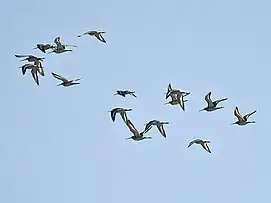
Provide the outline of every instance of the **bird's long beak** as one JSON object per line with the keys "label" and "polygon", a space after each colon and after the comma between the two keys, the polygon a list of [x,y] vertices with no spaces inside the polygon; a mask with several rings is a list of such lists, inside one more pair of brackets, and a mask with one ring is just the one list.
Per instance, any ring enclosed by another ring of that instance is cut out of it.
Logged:
{"label": "bird's long beak", "polygon": [[237,123],[232,123],[229,125],[233,125]]}
{"label": "bird's long beak", "polygon": [[198,111],[200,112],[204,110],[205,109],[201,109],[201,110]]}
{"label": "bird's long beak", "polygon": [[126,140],[129,139],[133,139],[130,137],[128,138],[126,138]]}
{"label": "bird's long beak", "polygon": [[112,94],[114,95],[118,95],[118,93],[114,93],[116,94]]}
{"label": "bird's long beak", "polygon": [[62,83],[58,84],[55,86],[60,86],[61,84]]}

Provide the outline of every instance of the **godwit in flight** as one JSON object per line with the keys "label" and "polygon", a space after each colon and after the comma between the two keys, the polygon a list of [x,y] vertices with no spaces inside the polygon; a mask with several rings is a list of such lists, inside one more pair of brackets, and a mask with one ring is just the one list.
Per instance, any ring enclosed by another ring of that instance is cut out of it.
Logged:
{"label": "godwit in flight", "polygon": [[74,81],[78,81],[82,79],[83,78],[79,78],[74,80],[69,80],[53,72],[51,74],[57,79],[61,80],[63,82],[57,85],[58,86],[63,85],[61,86],[67,87],[78,84],[81,84],[77,82]]}
{"label": "godwit in flight", "polygon": [[194,139],[196,140],[191,141],[188,146],[188,149],[192,144],[196,143],[194,144],[200,144],[207,152],[211,153],[211,151],[208,145],[209,142],[210,144],[210,141],[203,140],[199,139]]}
{"label": "godwit in flight", "polygon": [[113,122],[115,122],[115,118],[117,113],[119,113],[121,116],[124,122],[127,124],[127,120],[128,120],[126,112],[128,111],[132,111],[132,109],[116,108],[115,108],[110,111],[107,112],[111,112],[111,117]]}
{"label": "godwit in flight", "polygon": [[256,113],[257,110],[252,111],[254,112],[249,113],[244,116],[242,116],[242,115],[239,111],[238,107],[236,106],[234,110],[234,114],[238,119],[239,120],[235,122],[230,125],[237,124],[241,126],[245,125],[249,123],[255,123],[255,121],[248,121],[248,119],[252,114]]}
{"label": "godwit in flight", "polygon": [[146,132],[145,130],[139,133],[138,131],[130,120],[128,119],[127,121],[127,125],[129,129],[133,134],[134,135],[128,138],[125,139],[133,139],[135,141],[140,141],[146,139],[153,139],[150,137],[145,137],[144,134],[145,134],[149,131],[150,127]]}
{"label": "godwit in flight", "polygon": [[100,31],[89,31],[87,32],[86,32],[80,35],[78,35],[78,37],[82,37],[83,35],[87,35],[87,34],[91,36],[94,36],[99,40],[104,43],[106,43],[105,39],[103,38],[102,34],[106,32]]}
{"label": "godwit in flight", "polygon": [[119,95],[123,97],[125,97],[127,95],[131,95],[135,97],[138,97],[134,94],[136,93],[128,90],[117,90],[115,94],[113,95]]}
{"label": "godwit in flight", "polygon": [[219,103],[226,100],[228,99],[226,98],[214,101],[212,101],[210,97],[211,97],[211,92],[209,92],[205,97],[205,101],[206,101],[208,105],[203,109],[199,110],[201,111],[205,110],[205,111],[209,112],[224,108],[225,107],[217,107],[218,103]]}
{"label": "godwit in flight", "polygon": [[161,134],[164,138],[166,138],[166,134],[163,126],[165,124],[169,124],[169,122],[163,122],[156,120],[152,120],[148,122],[145,127],[145,131],[149,131],[152,127],[153,126],[157,126],[158,129]]}

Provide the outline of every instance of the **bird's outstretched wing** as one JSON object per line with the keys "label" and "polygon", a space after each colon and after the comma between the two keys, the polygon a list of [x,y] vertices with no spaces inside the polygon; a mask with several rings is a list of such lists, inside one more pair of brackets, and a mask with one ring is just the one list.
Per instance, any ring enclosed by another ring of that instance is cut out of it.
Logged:
{"label": "bird's outstretched wing", "polygon": [[68,82],[69,81],[65,78],[53,72],[52,73],[52,74],[55,78],[60,80],[64,82]]}

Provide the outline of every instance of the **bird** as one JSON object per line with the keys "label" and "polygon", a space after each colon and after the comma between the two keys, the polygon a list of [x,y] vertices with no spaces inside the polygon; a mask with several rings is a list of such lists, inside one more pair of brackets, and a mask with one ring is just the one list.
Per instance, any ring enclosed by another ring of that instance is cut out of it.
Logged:
{"label": "bird", "polygon": [[69,46],[74,47],[78,47],[74,45],[63,45],[60,40],[60,37],[59,36],[55,38],[54,42],[56,45],[57,46],[53,48],[53,51],[47,53],[61,53],[69,51],[73,51],[71,49],[67,49],[65,48]]}
{"label": "bird", "polygon": [[33,64],[29,64],[29,63],[22,65],[24,66],[18,67],[22,69],[22,74],[25,75],[27,69],[31,70],[33,69],[37,69],[37,70],[40,74],[40,75],[44,76],[45,75],[44,72],[43,67],[36,64],[38,63],[34,62],[34,66]]}
{"label": "bird", "polygon": [[23,61],[27,60],[28,62],[43,61],[43,59],[46,59],[43,57],[38,57],[31,55],[15,55],[15,57],[20,58],[26,58],[21,60],[22,61]]}
{"label": "bird", "polygon": [[242,115],[239,111],[238,107],[236,106],[234,110],[234,114],[238,119],[239,120],[231,124],[232,125],[237,124],[241,126],[245,125],[249,123],[255,123],[255,121],[248,121],[248,119],[252,114],[256,113],[257,110],[252,111],[254,112],[249,113],[244,116],[242,116]]}
{"label": "bird", "polygon": [[100,31],[90,31],[86,32],[80,35],[78,35],[78,38],[82,37],[83,35],[87,35],[87,34],[91,36],[94,36],[99,40],[104,43],[106,43],[106,42],[102,35],[103,33],[107,33],[106,32]]}
{"label": "bird", "polygon": [[78,84],[81,84],[79,83],[74,81],[78,81],[82,79],[83,78],[79,78],[74,80],[69,80],[57,74],[58,73],[51,72],[52,75],[57,79],[62,81],[63,82],[57,85],[58,86],[63,85],[61,86],[67,87]]}
{"label": "bird", "polygon": [[208,145],[208,143],[211,143],[211,141],[209,141],[198,139],[194,139],[196,140],[191,141],[188,146],[188,149],[192,144],[196,143],[194,144],[201,144],[201,145],[207,152],[211,153],[211,151]]}
{"label": "bird", "polygon": [[186,96],[190,94],[190,92],[184,92],[177,89],[172,89],[171,84],[169,83],[167,91],[168,92],[164,94],[166,94],[166,100],[169,96],[173,99],[177,98],[176,97],[176,95],[178,92],[182,92],[184,96]]}
{"label": "bird", "polygon": [[[172,101],[171,101],[167,103],[164,104],[169,104],[173,105],[180,104],[180,108],[181,107],[183,111],[185,111],[184,102],[185,102],[184,97],[184,92],[182,92],[178,90],[177,89],[173,98],[172,96]],[[174,93],[169,93],[172,94]]]}
{"label": "bird", "polygon": [[210,97],[211,97],[211,93],[210,91],[207,95],[206,93],[205,100],[207,103],[207,107],[204,108],[199,111],[204,111],[204,110],[208,112],[214,111],[220,109],[225,108],[223,107],[217,107],[218,103],[222,102],[223,101],[227,100],[227,98],[222,99],[214,101],[212,101]]}
{"label": "bird", "polygon": [[136,93],[128,90],[117,90],[115,94],[113,95],[119,95],[123,97],[125,97],[127,95],[131,95],[135,97],[138,97],[134,94]]}
{"label": "bird", "polygon": [[152,137],[145,137],[144,134],[146,134],[150,129],[150,128],[146,131],[147,130],[143,130],[143,131],[139,133],[137,129],[135,127],[131,121],[131,120],[128,119],[127,121],[127,125],[129,129],[133,134],[134,135],[125,139],[133,139],[135,141],[140,141],[146,139],[152,139]]}
{"label": "bird", "polygon": [[148,122],[145,127],[145,131],[148,131],[150,127],[151,129],[153,125],[156,125],[159,131],[164,138],[166,138],[166,134],[163,126],[165,124],[169,124],[169,122],[163,122],[156,120],[152,120]]}
{"label": "bird", "polygon": [[37,44],[35,48],[32,49],[38,49],[44,53],[46,53],[46,50],[50,49],[54,49],[56,47],[54,45],[48,44]]}
{"label": "bird", "polygon": [[40,67],[37,66],[32,64],[26,64],[18,68],[22,68],[22,72],[24,76],[27,69],[31,69],[31,72],[32,76],[38,86],[39,84],[39,80],[37,72],[41,73],[40,72]]}
{"label": "bird", "polygon": [[128,120],[126,112],[128,111],[132,111],[132,109],[116,108],[115,108],[110,111],[107,112],[111,112],[111,117],[113,122],[115,122],[115,118],[117,113],[119,113],[121,116],[124,122],[127,124],[127,120]]}

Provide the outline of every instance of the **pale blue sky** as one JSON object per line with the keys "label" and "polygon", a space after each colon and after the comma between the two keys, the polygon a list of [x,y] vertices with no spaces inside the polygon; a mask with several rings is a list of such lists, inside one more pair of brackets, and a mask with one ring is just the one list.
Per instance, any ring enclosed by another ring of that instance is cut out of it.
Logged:
{"label": "pale blue sky", "polygon": [[[199,202],[218,203],[265,203],[270,201],[271,169],[269,150],[271,141],[269,124],[270,104],[270,88],[271,45],[270,10],[271,2],[266,0],[188,1],[171,0],[133,1],[118,0],[114,1],[52,1],[11,0],[3,2],[0,9],[2,60],[1,98],[0,175],[0,203],[136,203],[140,202],[171,203],[194,203]],[[168,138],[164,139],[154,127],[148,134],[154,139],[138,142],[124,139],[132,134],[118,115],[114,124],[108,111],[115,107],[133,108],[127,115],[139,130],[143,129],[143,124],[152,119],[168,121],[173,124],[165,126]],[[45,77],[40,77],[40,86],[37,86],[28,72],[24,77],[18,67],[22,64],[13,54],[32,54],[45,57],[44,64]],[[169,82],[176,88],[192,92],[186,105],[186,112],[175,106],[165,106],[164,93]],[[75,44],[74,52],[56,55],[44,54],[38,50],[32,50],[37,43],[50,43],[59,35],[64,44]],[[257,123],[241,127],[228,125],[236,120],[232,111],[237,104],[244,115],[257,108],[258,112],[250,118]],[[224,109],[210,113],[198,111],[206,105],[204,95],[212,90],[212,99],[228,97],[228,101],[223,102]],[[60,82],[51,76],[52,71],[69,78],[83,77],[80,85],[67,88],[55,86]],[[93,37],[87,36],[77,39],[77,35],[89,30],[105,31],[106,45]],[[188,143],[195,138],[211,140],[210,146],[212,154],[207,153],[199,146],[195,145],[187,149]],[[113,96],[115,90],[124,88],[135,91],[139,98]]]}

